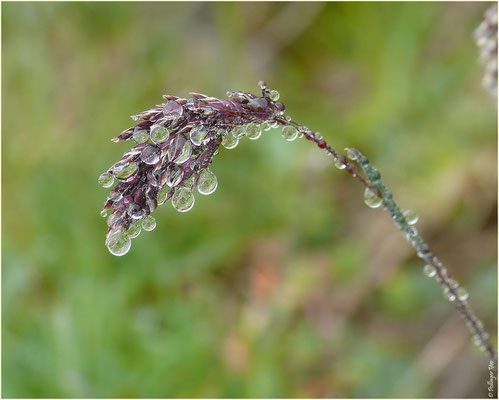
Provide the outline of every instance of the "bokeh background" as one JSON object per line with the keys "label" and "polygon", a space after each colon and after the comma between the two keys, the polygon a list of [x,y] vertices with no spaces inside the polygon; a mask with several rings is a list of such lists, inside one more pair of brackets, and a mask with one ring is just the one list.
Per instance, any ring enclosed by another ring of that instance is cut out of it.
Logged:
{"label": "bokeh background", "polygon": [[415,209],[420,217],[419,229],[456,278],[469,289],[471,303],[496,342],[497,310],[497,103],[480,85],[483,72],[472,35],[489,3],[2,3],[2,396],[10,397],[486,397],[489,363],[470,343],[468,331],[436,283],[422,274],[422,264],[383,210],[365,207],[362,187],[346,173],[331,166],[331,159],[303,139],[287,143],[274,129],[255,142],[243,140],[235,150],[221,149],[212,166],[220,185],[212,196],[199,196],[192,211],[178,214],[168,203],[155,211],[157,229],[139,235],[126,257],[111,257],[104,244],[107,223],[98,214],[109,191],[98,186],[97,177],[126,151],[130,143],[115,144],[108,140],[132,124],[129,116],[159,103],[164,93],[186,96],[190,90],[221,97],[229,90],[257,91],[260,78],[279,91],[291,117],[322,133],[334,148],[357,147],[377,166],[401,207]]}

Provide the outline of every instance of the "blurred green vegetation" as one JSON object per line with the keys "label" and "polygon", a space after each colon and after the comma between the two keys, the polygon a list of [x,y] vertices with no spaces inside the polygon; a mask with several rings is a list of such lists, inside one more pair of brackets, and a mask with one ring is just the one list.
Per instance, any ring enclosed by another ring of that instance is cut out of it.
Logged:
{"label": "blurred green vegetation", "polygon": [[496,104],[480,86],[482,71],[471,34],[482,18],[487,3],[2,3],[2,250],[2,397],[486,397],[487,360],[471,346],[468,334],[452,305],[443,299],[438,285],[422,275],[422,266],[384,211],[365,208],[362,187],[345,173],[335,169],[325,155],[305,141],[285,142],[275,130],[255,142],[244,141],[234,150],[222,149],[212,165],[220,186],[212,196],[198,196],[192,212],[177,214],[169,203],[156,211],[157,229],[136,239],[126,257],[111,257],[104,244],[106,223],[98,214],[108,192],[97,185],[97,177],[127,149],[128,143],[113,144],[108,140],[132,124],[128,117],[161,101],[162,93],[186,96],[189,90],[221,97],[228,90],[256,91],[260,78],[279,91],[291,117],[321,132],[335,148],[358,147],[378,167],[400,205],[418,211],[420,230],[456,278],[469,289],[471,302],[491,333],[497,327],[497,125]]}

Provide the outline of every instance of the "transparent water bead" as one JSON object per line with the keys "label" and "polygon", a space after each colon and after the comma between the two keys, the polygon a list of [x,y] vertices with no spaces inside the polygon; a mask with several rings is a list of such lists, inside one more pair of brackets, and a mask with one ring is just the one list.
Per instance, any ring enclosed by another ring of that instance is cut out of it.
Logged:
{"label": "transparent water bead", "polygon": [[343,159],[339,157],[335,157],[333,162],[335,167],[341,170],[345,169],[346,167],[345,163],[344,165]]}
{"label": "transparent water bead", "polygon": [[279,92],[275,90],[271,90],[269,94],[269,96],[273,101],[277,101],[278,100],[280,96]]}
{"label": "transparent water bead", "polygon": [[112,186],[114,182],[114,177],[111,173],[107,172],[104,172],[99,176],[98,181],[104,188],[108,188]]}
{"label": "transparent water bead", "polygon": [[445,297],[450,301],[452,302],[455,301],[456,297],[450,290],[448,287],[444,287],[443,290],[444,297]]}
{"label": "transparent water bead", "polygon": [[268,124],[270,123],[266,121],[261,124],[261,127],[264,132],[265,131],[269,131],[271,128],[270,124]]}
{"label": "transparent water bead", "polygon": [[436,268],[432,265],[430,264],[428,264],[424,266],[423,270],[425,275],[431,278],[435,276],[437,272]]}
{"label": "transparent water bead", "polygon": [[463,288],[461,287],[457,289],[457,291],[458,299],[462,301],[466,301],[468,299],[469,295],[469,293]]}
{"label": "transparent water bead", "polygon": [[358,153],[354,149],[348,148],[347,147],[346,152],[347,158],[353,161],[357,160],[358,158]]}
{"label": "transparent water bead", "polygon": [[116,178],[124,180],[129,178],[137,171],[138,167],[138,165],[134,162],[130,162],[132,163],[128,163],[120,164],[120,165],[113,168],[113,173]]}
{"label": "transparent water bead", "polygon": [[116,256],[121,256],[125,254],[130,250],[131,246],[131,241],[127,233],[120,228],[119,229],[110,231],[110,232],[106,240],[106,245],[110,253]]}
{"label": "transparent water bead", "polygon": [[148,131],[141,127],[137,126],[134,129],[133,136],[132,136],[135,142],[139,144],[146,142],[149,138],[149,134]]}
{"label": "transparent water bead", "polygon": [[204,195],[208,195],[212,193],[216,190],[218,184],[216,176],[214,173],[207,169],[204,169],[199,175],[197,183],[197,188],[199,192]]}
{"label": "transparent water bead", "polygon": [[224,147],[228,149],[231,149],[236,147],[238,143],[239,140],[233,136],[230,132],[227,132],[223,137],[222,142],[221,142]]}
{"label": "transparent water bead", "polygon": [[153,142],[158,144],[164,142],[169,138],[170,134],[170,130],[158,124],[156,124],[151,126],[150,131],[150,135],[151,139]]}
{"label": "transparent water bead", "polygon": [[403,212],[403,214],[406,220],[409,225],[413,225],[417,223],[419,218],[417,214],[413,211],[411,210],[407,210]]}
{"label": "transparent water bead", "polygon": [[148,146],[143,149],[141,154],[140,157],[143,162],[149,165],[153,165],[157,163],[159,161],[160,157],[160,151],[157,147],[153,146]]}
{"label": "transparent water bead", "polygon": [[242,138],[245,135],[246,131],[244,127],[240,126],[237,126],[233,128],[231,132],[234,137],[238,139]]}
{"label": "transparent water bead", "polygon": [[189,188],[182,187],[178,189],[175,193],[172,198],[172,204],[175,209],[180,212],[185,212],[189,211],[193,207],[195,200],[193,193]]}
{"label": "transparent water bead", "polygon": [[174,161],[177,164],[182,164],[187,161],[190,157],[192,153],[192,149],[191,142],[189,141],[185,141],[185,142],[180,153]]}
{"label": "transparent water bead", "polygon": [[135,203],[131,203],[128,207],[127,212],[133,219],[139,219],[143,217],[145,213],[145,212],[142,208],[142,207]]}
{"label": "transparent water bead", "polygon": [[366,188],[364,194],[364,200],[365,204],[371,208],[377,208],[382,204],[382,200],[374,191],[369,188]]}
{"label": "transparent water bead", "polygon": [[156,222],[155,218],[149,215],[142,220],[142,228],[147,231],[153,231],[156,226]]}
{"label": "transparent water bead", "polygon": [[261,127],[255,124],[249,124],[246,129],[246,135],[249,139],[254,140],[258,139],[261,135],[262,134],[262,130]]}
{"label": "transparent water bead", "polygon": [[173,101],[170,101],[164,106],[162,111],[166,120],[176,120],[180,118],[182,116],[183,112],[183,107],[179,104],[176,102],[172,100]]}
{"label": "transparent water bead", "polygon": [[136,220],[133,224],[132,223],[128,230],[128,237],[131,239],[135,238],[140,235],[141,230],[142,220],[138,219],[140,220]]}
{"label": "transparent water bead", "polygon": [[182,178],[183,174],[183,170],[179,167],[172,167],[174,168],[170,168],[168,172],[168,176],[166,181],[166,185],[170,187],[173,187],[179,184]]}
{"label": "transparent water bead", "polygon": [[203,142],[208,132],[204,127],[195,127],[191,129],[190,134],[190,140],[194,146],[200,146]]}
{"label": "transparent water bead", "polygon": [[297,138],[298,134],[298,133],[297,129],[291,126],[284,126],[282,129],[282,135],[286,140],[291,141],[295,140]]}
{"label": "transparent water bead", "polygon": [[166,185],[158,192],[156,200],[158,205],[160,205],[164,203],[166,201],[167,195],[170,189],[168,185]]}

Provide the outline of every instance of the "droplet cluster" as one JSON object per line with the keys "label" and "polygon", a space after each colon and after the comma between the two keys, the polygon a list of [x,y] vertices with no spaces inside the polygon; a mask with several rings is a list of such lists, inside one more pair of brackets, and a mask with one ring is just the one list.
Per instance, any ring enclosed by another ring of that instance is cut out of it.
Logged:
{"label": "droplet cluster", "polygon": [[485,72],[482,81],[483,86],[493,95],[497,97],[497,59],[498,43],[497,39],[498,25],[498,11],[497,4],[493,4],[485,13],[485,18],[475,30],[474,35],[476,43],[479,48],[479,55],[480,61],[485,68]]}
{"label": "droplet cluster", "polygon": [[120,160],[99,176],[98,181],[104,188],[112,188],[101,213],[107,219],[108,233],[105,242],[111,254],[118,256],[126,254],[131,246],[131,240],[144,231],[152,231],[156,226],[156,221],[150,214],[160,205],[171,199],[172,205],[178,212],[188,212],[195,204],[194,190],[203,195],[213,194],[218,185],[216,175],[208,168],[220,145],[228,149],[234,148],[243,137],[253,140],[258,139],[264,131],[278,125],[277,118],[282,118],[285,109],[284,104],[277,102],[280,93],[261,84],[262,96],[241,92],[228,92],[229,99],[219,99],[192,92],[192,98],[188,99],[167,95],[163,96],[165,102],[132,117],[137,123],[117,136],[111,141],[129,140],[135,144]]}

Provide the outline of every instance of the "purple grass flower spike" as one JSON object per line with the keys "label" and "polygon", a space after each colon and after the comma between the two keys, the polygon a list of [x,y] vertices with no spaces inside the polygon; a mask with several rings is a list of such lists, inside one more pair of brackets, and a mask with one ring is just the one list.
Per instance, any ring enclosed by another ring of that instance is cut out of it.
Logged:
{"label": "purple grass flower spike", "polygon": [[108,231],[105,243],[112,254],[118,256],[126,254],[131,246],[131,239],[137,237],[143,229],[149,231],[155,229],[156,223],[151,214],[158,206],[171,199],[173,207],[180,212],[190,211],[194,204],[194,189],[205,195],[212,193],[217,188],[217,178],[208,168],[220,145],[229,149],[235,147],[244,135],[253,140],[259,137],[263,129],[277,125],[282,118],[285,108],[278,100],[279,93],[269,90],[264,82],[259,82],[262,96],[240,92],[227,92],[229,99],[220,99],[190,92],[192,98],[188,99],[164,94],[165,103],[131,117],[138,123],[115,137],[111,141],[132,140],[134,145],[122,158],[99,177],[99,183],[107,189],[117,182],[107,198],[101,216],[107,217]]}

